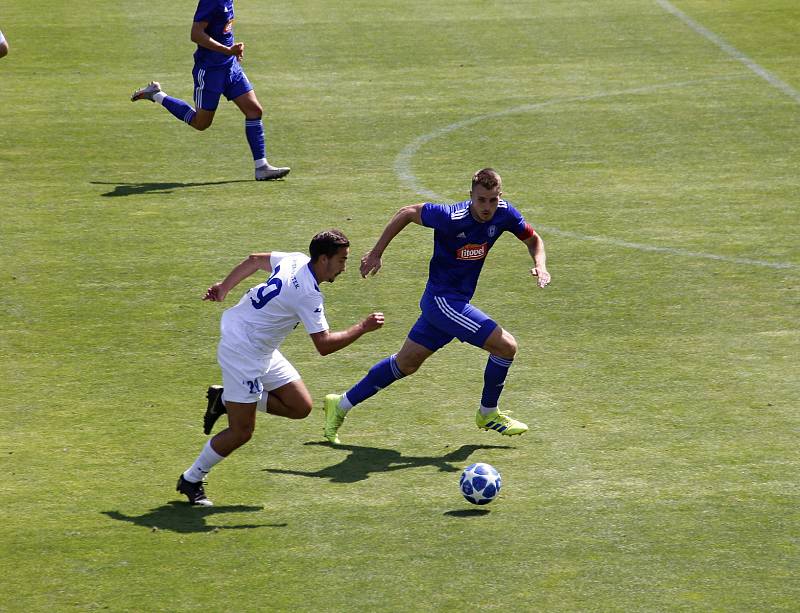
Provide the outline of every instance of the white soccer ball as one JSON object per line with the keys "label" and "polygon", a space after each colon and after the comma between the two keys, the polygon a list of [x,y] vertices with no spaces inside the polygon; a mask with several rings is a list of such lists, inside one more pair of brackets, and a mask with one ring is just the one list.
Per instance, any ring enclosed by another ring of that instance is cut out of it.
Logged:
{"label": "white soccer ball", "polygon": [[490,465],[486,463],[474,463],[464,469],[460,479],[460,490],[465,499],[473,504],[482,505],[487,504],[497,497],[501,488],[501,477],[498,471]]}

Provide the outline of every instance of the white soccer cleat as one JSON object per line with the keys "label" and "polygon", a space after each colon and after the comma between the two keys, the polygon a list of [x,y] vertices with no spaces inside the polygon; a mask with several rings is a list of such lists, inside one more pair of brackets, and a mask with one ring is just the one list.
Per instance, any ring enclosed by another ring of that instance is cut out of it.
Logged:
{"label": "white soccer cleat", "polygon": [[268,164],[267,165],[259,167],[255,169],[255,180],[260,181],[276,180],[284,177],[290,173],[290,167],[273,167]]}
{"label": "white soccer cleat", "polygon": [[135,101],[145,99],[149,100],[153,103],[153,96],[157,93],[162,91],[158,82],[153,81],[143,88],[138,89],[133,93],[131,97],[131,101]]}

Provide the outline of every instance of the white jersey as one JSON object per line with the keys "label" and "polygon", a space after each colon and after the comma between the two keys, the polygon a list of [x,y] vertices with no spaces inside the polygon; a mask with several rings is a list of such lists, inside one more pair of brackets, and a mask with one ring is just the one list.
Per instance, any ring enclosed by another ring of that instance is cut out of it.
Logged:
{"label": "white jersey", "polygon": [[301,322],[309,335],[330,329],[324,314],[323,297],[310,266],[310,257],[301,253],[272,252],[270,262],[273,274],[264,282],[251,288],[241,299],[238,304],[226,310],[221,317],[221,342],[247,353],[255,351],[266,356],[277,350],[288,334]]}

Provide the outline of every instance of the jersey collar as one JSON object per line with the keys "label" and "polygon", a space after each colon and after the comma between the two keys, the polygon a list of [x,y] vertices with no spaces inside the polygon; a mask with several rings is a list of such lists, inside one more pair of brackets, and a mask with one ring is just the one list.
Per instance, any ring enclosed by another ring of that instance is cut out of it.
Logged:
{"label": "jersey collar", "polygon": [[319,292],[320,291],[316,277],[311,263],[310,261],[307,265],[313,280],[315,289]]}

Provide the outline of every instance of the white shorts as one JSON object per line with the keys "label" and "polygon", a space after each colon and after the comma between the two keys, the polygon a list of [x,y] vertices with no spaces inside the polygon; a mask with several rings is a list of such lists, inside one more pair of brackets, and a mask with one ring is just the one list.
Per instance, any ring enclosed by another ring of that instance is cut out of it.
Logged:
{"label": "white shorts", "polygon": [[240,403],[250,403],[257,402],[261,397],[264,390],[268,392],[301,378],[298,372],[286,358],[276,349],[271,355],[263,356],[243,353],[230,345],[219,342],[217,353],[218,362],[222,370],[223,388],[223,401],[230,401]]}

